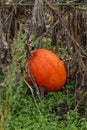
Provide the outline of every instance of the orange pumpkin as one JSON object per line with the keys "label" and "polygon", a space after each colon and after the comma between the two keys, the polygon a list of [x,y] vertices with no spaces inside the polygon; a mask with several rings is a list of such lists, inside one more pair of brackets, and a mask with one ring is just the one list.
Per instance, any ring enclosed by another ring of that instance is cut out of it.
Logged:
{"label": "orange pumpkin", "polygon": [[33,50],[32,55],[30,59],[27,58],[25,62],[26,78],[27,80],[30,73],[29,70],[30,67],[30,70],[38,87],[44,87],[45,89],[46,94],[48,92],[50,92],[57,91],[63,87],[66,81],[66,72],[65,67],[63,63],[59,58],[59,57],[54,54],[54,53],[49,50],[45,49],[38,49],[34,51]]}

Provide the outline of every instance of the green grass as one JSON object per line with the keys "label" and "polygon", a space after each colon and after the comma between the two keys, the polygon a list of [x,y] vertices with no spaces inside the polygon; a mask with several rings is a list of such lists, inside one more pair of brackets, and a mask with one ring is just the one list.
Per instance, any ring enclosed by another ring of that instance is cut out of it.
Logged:
{"label": "green grass", "polygon": [[[40,114],[35,104],[30,91],[28,87],[23,82],[22,84],[18,86],[18,85],[10,88],[4,89],[1,101],[2,101],[2,111],[1,111],[5,117],[5,121],[4,119],[3,122],[0,122],[1,127],[2,126],[4,121],[4,126],[2,127],[6,130],[46,130],[72,130],[86,130],[87,128],[87,122],[85,117],[81,117],[79,112],[78,111],[74,111],[74,108],[72,108],[74,101],[73,99],[74,95],[70,93],[67,95],[66,91],[63,90],[59,92],[54,92],[48,93],[45,97],[40,100],[39,101],[36,95],[35,98],[37,102],[38,107],[41,112]],[[69,85],[65,86],[69,89]],[[70,102],[71,100],[71,104]]]}

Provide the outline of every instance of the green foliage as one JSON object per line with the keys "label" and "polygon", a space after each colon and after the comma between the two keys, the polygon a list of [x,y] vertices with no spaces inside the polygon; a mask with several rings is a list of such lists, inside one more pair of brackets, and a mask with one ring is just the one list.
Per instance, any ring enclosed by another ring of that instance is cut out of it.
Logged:
{"label": "green foliage", "polygon": [[[10,84],[7,89],[3,91],[3,92],[5,96],[3,102],[4,100],[3,107],[3,112],[5,117],[5,121],[4,128],[7,130],[12,130],[10,129],[16,130],[21,129],[26,130],[30,129],[28,130],[58,130],[56,129],[65,130],[83,130],[87,129],[87,123],[85,118],[81,118],[78,112],[71,109],[69,107],[67,103],[67,97],[66,93],[60,92],[52,92],[48,94],[43,98],[42,98],[40,102],[36,96],[35,97],[35,98],[38,104],[38,106],[41,112],[41,115],[38,111],[36,107],[29,89],[22,81],[21,83],[18,87],[18,85],[14,86],[15,85],[10,86]],[[71,95],[70,93],[68,96],[68,100],[71,96]]]}
{"label": "green foliage", "polygon": [[42,39],[42,43],[43,47],[45,47],[49,49],[51,49],[51,39],[49,38],[43,37]]}
{"label": "green foliage", "polygon": [[[40,100],[38,99],[36,95],[34,95],[40,112],[38,110],[35,104],[30,90],[27,85],[23,82],[24,77],[20,70],[20,66],[24,64],[25,53],[26,52],[22,51],[23,45],[24,47],[23,39],[18,38],[18,39],[15,47],[15,44],[12,45],[12,51],[13,57],[12,62],[10,66],[6,75],[6,85],[2,90],[1,94],[0,95],[0,130],[86,130],[87,128],[87,121],[85,117],[81,117],[80,113],[74,109],[75,107],[74,102],[75,96],[73,92],[75,85],[73,84],[68,84],[59,92],[54,92],[48,93],[45,97]],[[21,55],[23,55],[20,62],[17,62]],[[43,39],[43,42],[45,42],[45,39]]]}
{"label": "green foliage", "polygon": [[46,48],[51,49],[51,39],[49,38],[44,37],[40,38],[38,38],[34,35],[33,34],[30,42],[30,45],[36,49],[41,48],[39,47],[43,47]]}

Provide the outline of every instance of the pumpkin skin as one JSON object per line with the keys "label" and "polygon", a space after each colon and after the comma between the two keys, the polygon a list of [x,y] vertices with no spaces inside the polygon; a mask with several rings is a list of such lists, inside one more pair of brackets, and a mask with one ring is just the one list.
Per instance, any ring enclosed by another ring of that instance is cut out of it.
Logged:
{"label": "pumpkin skin", "polygon": [[[30,65],[29,68],[30,66],[30,70],[38,87],[44,87],[45,89],[45,91],[46,93],[60,90],[64,85],[66,81],[66,72],[65,67],[63,63],[59,58],[58,56],[57,56],[52,52],[46,49],[38,49],[34,51],[33,50],[32,55],[30,59],[27,58],[25,62],[26,78],[25,78],[28,82],[28,77],[30,73],[29,70],[28,65]],[[31,83],[30,80],[29,83]]]}

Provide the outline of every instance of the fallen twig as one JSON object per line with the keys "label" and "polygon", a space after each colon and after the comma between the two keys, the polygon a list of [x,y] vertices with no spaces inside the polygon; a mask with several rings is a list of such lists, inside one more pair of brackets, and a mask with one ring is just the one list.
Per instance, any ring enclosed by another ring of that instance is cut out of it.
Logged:
{"label": "fallen twig", "polygon": [[41,112],[39,108],[36,100],[34,96],[34,91],[33,90],[26,80],[24,80],[24,81],[29,88],[31,92],[35,105],[38,110],[38,111],[41,115]]}

